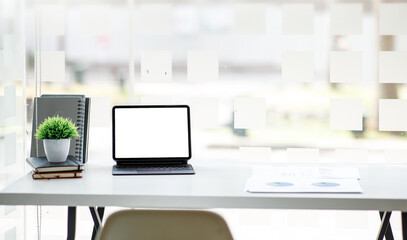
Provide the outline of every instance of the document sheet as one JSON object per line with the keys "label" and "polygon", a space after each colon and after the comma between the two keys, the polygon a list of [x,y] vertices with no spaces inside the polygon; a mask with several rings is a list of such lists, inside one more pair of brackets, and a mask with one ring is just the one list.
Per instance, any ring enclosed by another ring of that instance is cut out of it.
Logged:
{"label": "document sheet", "polygon": [[359,183],[360,175],[357,168],[345,167],[254,167],[252,175],[246,182],[245,190],[249,192],[256,192],[293,193],[361,193],[362,189]]}

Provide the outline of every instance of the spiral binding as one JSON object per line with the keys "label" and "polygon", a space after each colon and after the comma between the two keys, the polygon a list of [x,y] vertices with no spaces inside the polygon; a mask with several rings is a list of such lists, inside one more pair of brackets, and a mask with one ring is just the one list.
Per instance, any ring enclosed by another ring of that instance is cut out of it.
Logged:
{"label": "spiral binding", "polygon": [[75,156],[81,163],[84,159],[83,158],[83,145],[84,131],[85,111],[85,99],[78,101],[78,111],[77,122],[76,124],[80,137],[75,140]]}

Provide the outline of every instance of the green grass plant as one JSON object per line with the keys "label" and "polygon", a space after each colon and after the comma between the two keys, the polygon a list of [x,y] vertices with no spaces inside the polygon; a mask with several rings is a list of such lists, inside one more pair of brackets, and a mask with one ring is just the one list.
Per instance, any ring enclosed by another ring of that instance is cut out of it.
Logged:
{"label": "green grass plant", "polygon": [[37,130],[36,137],[38,139],[65,139],[78,138],[79,136],[78,131],[77,133],[77,128],[75,125],[70,119],[61,117],[57,115],[53,117],[49,117],[42,122],[39,126]]}

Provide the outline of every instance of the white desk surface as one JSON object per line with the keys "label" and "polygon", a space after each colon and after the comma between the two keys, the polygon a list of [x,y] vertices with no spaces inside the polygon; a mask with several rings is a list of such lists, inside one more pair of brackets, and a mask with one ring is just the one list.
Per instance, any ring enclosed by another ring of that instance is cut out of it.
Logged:
{"label": "white desk surface", "polygon": [[[254,165],[223,161],[199,162],[192,162],[196,175],[124,176],[112,176],[111,167],[115,163],[111,160],[107,161],[92,159],[87,164],[84,177],[79,179],[33,180],[29,173],[0,191],[0,205],[53,205],[76,206],[115,206],[145,208],[252,208],[287,209],[331,209],[354,210],[407,211],[407,165],[374,164],[360,165],[319,164],[323,166],[351,166],[358,167],[361,177],[360,184],[365,192],[356,194],[305,194],[291,193],[287,194],[265,193],[249,193],[244,191],[246,180],[251,174],[251,169]],[[299,165],[271,164],[269,166],[297,166]]]}

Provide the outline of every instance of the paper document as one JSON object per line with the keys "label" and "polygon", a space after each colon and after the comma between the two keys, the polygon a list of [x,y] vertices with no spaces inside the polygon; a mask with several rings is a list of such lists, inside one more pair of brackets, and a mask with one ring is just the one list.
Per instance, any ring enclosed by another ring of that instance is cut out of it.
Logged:
{"label": "paper document", "polygon": [[257,167],[253,169],[253,175],[247,181],[245,188],[246,191],[250,192],[267,193],[265,192],[284,193],[361,193],[362,189],[358,181],[361,177],[357,168],[345,167]]}
{"label": "paper document", "polygon": [[324,178],[347,179],[360,179],[360,175],[357,168],[349,167],[255,167],[252,171],[252,176],[255,177],[263,177],[263,176],[267,177],[271,176],[276,177],[284,177],[307,178]]}

